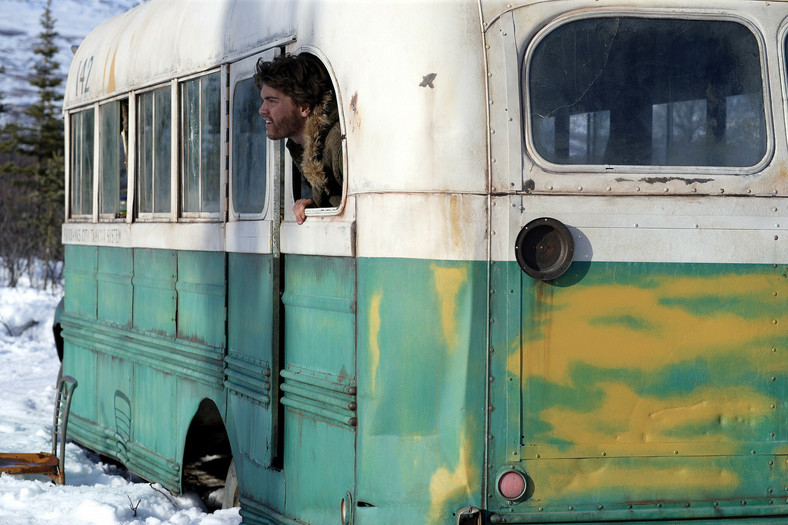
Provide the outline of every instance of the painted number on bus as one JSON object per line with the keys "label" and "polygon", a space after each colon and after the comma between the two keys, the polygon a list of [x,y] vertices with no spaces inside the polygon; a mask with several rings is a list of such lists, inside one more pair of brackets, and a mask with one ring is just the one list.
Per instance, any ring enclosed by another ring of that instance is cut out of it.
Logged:
{"label": "painted number on bus", "polygon": [[88,82],[92,70],[93,60],[94,60],[92,55],[91,57],[80,62],[77,70],[78,72],[76,80],[76,95],[83,95],[89,93],[89,87]]}

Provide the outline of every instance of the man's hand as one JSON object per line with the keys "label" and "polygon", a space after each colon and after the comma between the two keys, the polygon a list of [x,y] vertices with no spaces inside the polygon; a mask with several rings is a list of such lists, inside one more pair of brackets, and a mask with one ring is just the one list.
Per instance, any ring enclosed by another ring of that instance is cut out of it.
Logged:
{"label": "man's hand", "polygon": [[296,220],[299,225],[303,223],[306,218],[305,209],[309,207],[313,207],[316,203],[310,198],[305,199],[300,199],[296,201],[293,207],[293,211],[295,215]]}

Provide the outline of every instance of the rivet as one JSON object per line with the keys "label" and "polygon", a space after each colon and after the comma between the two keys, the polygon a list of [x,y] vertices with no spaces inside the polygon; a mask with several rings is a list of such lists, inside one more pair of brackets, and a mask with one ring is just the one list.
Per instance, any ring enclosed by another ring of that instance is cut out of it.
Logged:
{"label": "rivet", "polygon": [[[773,409],[777,407],[776,406],[775,404],[771,404],[771,408]],[[785,489],[788,490],[788,487]]]}
{"label": "rivet", "polygon": [[674,450],[674,455],[678,455],[679,453],[679,451],[678,450]]}
{"label": "rivet", "polygon": [[574,509],[574,507],[573,506],[569,506],[568,509],[569,511],[573,511]]}
{"label": "rivet", "polygon": [[543,511],[543,507],[539,506],[541,507],[538,507],[538,509],[540,512]]}
{"label": "rivet", "polygon": [[553,186],[551,185],[549,186],[548,187],[549,190],[553,190]]}
{"label": "rivet", "polygon": [[637,187],[636,187],[635,191],[638,192],[642,191],[641,190],[639,186]]}
{"label": "rivet", "polygon": [[773,296],[776,296],[774,297],[778,296],[778,292],[774,291],[776,292],[773,292]]}
{"label": "rivet", "polygon": [[598,510],[603,510],[604,508],[604,506],[603,505],[599,505],[598,508]]}
{"label": "rivet", "polygon": [[685,502],[684,506],[687,508],[689,508],[691,506],[690,502]]}
{"label": "rivet", "polygon": [[694,186],[691,190],[692,193],[696,193],[697,192],[697,188],[694,188]]}
{"label": "rivet", "polygon": [[537,459],[540,459],[541,457],[540,453],[539,455],[538,453],[536,456]]}
{"label": "rivet", "polygon": [[776,377],[774,376],[772,376],[771,379],[772,382],[776,381]]}
{"label": "rivet", "polygon": [[774,235],[774,240],[778,240],[779,236],[778,238],[778,235]]}
{"label": "rivet", "polygon": [[612,190],[611,186],[607,186],[607,191],[611,191]]}
{"label": "rivet", "polygon": [[495,130],[493,129],[491,129],[490,133],[493,134],[495,134]]}
{"label": "rivet", "polygon": [[743,506],[747,504],[746,500],[742,500],[740,503],[742,504],[740,505],[744,505]]}
{"label": "rivet", "polygon": [[582,186],[578,186],[578,191],[582,191],[583,189],[583,187]]}
{"label": "rivet", "polygon": [[774,352],[778,351],[777,350],[776,347],[772,347],[771,351]]}
{"label": "rivet", "polygon": [[665,193],[669,192],[669,188],[667,187],[665,187],[664,190]]}
{"label": "rivet", "polygon": [[601,454],[603,457],[606,456],[606,452],[603,451]]}
{"label": "rivet", "polygon": [[662,504],[660,503],[658,503],[657,506],[658,508],[662,508]]}
{"label": "rivet", "polygon": [[771,322],[776,325],[778,322],[779,321],[775,319]]}
{"label": "rivet", "polygon": [[723,194],[725,190],[722,188],[721,187],[719,191],[722,195]]}
{"label": "rivet", "polygon": [[638,222],[637,224],[636,222],[634,225],[635,228],[638,228],[639,226]]}
{"label": "rivet", "polygon": [[[770,435],[770,437],[775,437],[775,433],[773,432],[771,432]],[[773,465],[773,463],[774,462],[770,461],[770,465]]]}
{"label": "rivet", "polygon": [[750,194],[752,193],[752,190],[748,188],[746,191],[749,195]]}
{"label": "rivet", "polygon": [[695,223],[694,228],[698,229],[696,228],[699,228],[699,226],[700,225],[696,224]]}

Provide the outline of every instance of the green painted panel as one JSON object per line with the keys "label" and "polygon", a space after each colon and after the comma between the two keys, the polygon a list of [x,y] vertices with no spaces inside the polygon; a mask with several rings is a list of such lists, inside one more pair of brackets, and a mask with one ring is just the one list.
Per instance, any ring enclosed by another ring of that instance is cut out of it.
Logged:
{"label": "green painted panel", "polygon": [[[788,284],[784,268],[770,265],[575,263],[567,274],[553,282],[536,281],[523,274],[515,263],[492,266],[491,338],[492,354],[491,424],[496,439],[491,441],[492,473],[507,465],[519,465],[532,478],[533,494],[513,506],[494,497],[489,508],[545,516],[572,508],[626,510],[632,518],[649,519],[653,501],[680,512],[680,517],[702,517],[714,501],[719,515],[754,515],[780,512],[767,499],[784,492],[788,449],[788,353],[788,321],[784,315]],[[592,520],[606,519],[605,513],[596,513]]]}
{"label": "green painted panel", "polygon": [[163,250],[141,249],[137,248],[134,252],[134,273],[133,284],[134,288],[133,321],[134,327],[141,330],[154,332],[169,337],[175,337],[176,329],[176,295],[175,284],[177,277],[177,252],[169,250]]}
{"label": "green painted panel", "polygon": [[177,321],[179,338],[201,343],[218,348],[225,348],[225,254],[221,252],[208,252],[178,251],[177,256],[177,268],[178,316]]}
{"label": "green painted panel", "polygon": [[95,421],[97,416],[96,383],[97,356],[95,352],[79,344],[73,338],[69,338],[67,329],[63,329],[64,342],[63,374],[73,376],[78,382],[79,396],[75,393],[72,399],[71,412],[91,421]]}
{"label": "green painted panel", "polygon": [[285,313],[286,360],[288,365],[294,365],[325,373],[335,377],[339,380],[354,377],[355,307],[355,260],[347,258],[295,256],[287,255],[285,261],[285,286],[283,298]]}
{"label": "green painted panel", "polygon": [[146,366],[134,365],[134,394],[132,398],[132,424],[134,441],[146,448],[155,451],[159,454],[173,461],[179,461],[178,451],[179,445],[177,438],[180,431],[177,426],[177,405],[176,392],[177,382],[175,376],[158,371]]}
{"label": "green painted panel", "polygon": [[102,372],[96,375],[96,390],[97,416],[95,422],[100,426],[110,430],[115,438],[111,455],[125,460],[126,455],[127,443],[133,439],[133,424],[130,399],[134,382],[133,367],[131,362],[102,353],[97,353],[96,369]]}
{"label": "green painted panel", "polygon": [[483,472],[485,369],[487,325],[487,263],[390,259],[358,259],[358,447],[357,500],[373,505],[356,509],[357,523],[455,523],[454,512],[467,505],[480,506],[481,480]]}
{"label": "green painted panel", "polygon": [[95,319],[97,310],[96,304],[97,294],[96,272],[97,268],[97,248],[92,246],[65,245],[65,259],[68,263],[64,270],[65,285],[64,294],[65,300],[64,305],[66,313],[88,319]]}
{"label": "green painted panel", "polygon": [[353,489],[355,465],[355,259],[285,255],[284,318],[284,370],[282,376],[284,415],[284,471],[287,478],[287,514],[305,522],[334,523],[339,503],[346,492]]}
{"label": "green painted panel", "polygon": [[252,357],[270,363],[271,355],[273,307],[273,298],[272,259],[271,255],[240,254],[229,254],[228,289],[228,343],[230,351]]}
{"label": "green painted panel", "polygon": [[104,247],[98,247],[97,299],[98,319],[130,328],[132,321],[132,314],[133,292],[132,284],[133,270],[133,259],[131,249]]}
{"label": "green painted panel", "polygon": [[[286,457],[287,494],[285,514],[314,525],[335,525],[338,521],[340,503],[348,491],[353,491],[354,449],[355,435],[341,428],[330,426],[310,418],[286,417],[285,435],[290,438],[298,436],[304,445],[287,448]],[[309,438],[315,436],[319,441]]]}

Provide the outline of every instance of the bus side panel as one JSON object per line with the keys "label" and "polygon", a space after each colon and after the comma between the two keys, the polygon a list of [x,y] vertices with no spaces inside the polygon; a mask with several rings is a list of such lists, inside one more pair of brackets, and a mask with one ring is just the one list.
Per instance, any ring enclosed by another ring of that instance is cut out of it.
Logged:
{"label": "bus side panel", "polygon": [[64,314],[61,320],[63,329],[64,347],[63,372],[78,379],[79,385],[79,394],[74,396],[71,407],[69,434],[77,437],[83,443],[98,450],[103,442],[102,434],[92,422],[96,422],[97,414],[95,372],[97,365],[97,356],[80,333],[84,324],[94,322],[96,317],[97,285],[96,281],[97,261],[97,248],[93,246],[65,245],[65,258],[68,262],[64,271],[65,282],[64,291]]}
{"label": "bus side panel", "polygon": [[132,326],[132,320],[133,288],[132,289],[133,261],[130,248],[98,247],[97,303],[99,320],[118,325],[127,328]]}
{"label": "bus side panel", "polygon": [[279,509],[284,508],[284,486],[280,473],[270,468],[273,456],[272,384],[275,379],[272,372],[274,331],[280,328],[273,326],[274,312],[273,298],[272,255],[244,254],[229,253],[228,258],[228,353],[226,361],[227,429],[233,448],[241,498],[251,499],[268,507]]}
{"label": "bus side panel", "polygon": [[157,250],[136,248],[134,252],[134,294],[133,317],[134,327],[140,330],[153,332],[168,337],[175,337],[176,331],[176,296],[175,283],[177,279],[177,252],[172,250]]}
{"label": "bus side panel", "polygon": [[468,505],[482,506],[480,479],[483,473],[485,373],[487,321],[487,262],[359,258],[359,428],[357,501],[370,503],[356,509],[356,524],[398,523],[455,524],[454,512]]}
{"label": "bus side panel", "polygon": [[286,514],[309,523],[335,523],[342,498],[354,487],[356,410],[355,343],[355,259],[349,258],[289,255],[285,256],[285,287],[283,297],[285,312],[285,362],[282,373],[282,402],[285,406],[284,428],[284,470],[287,481]]}
{"label": "bus side panel", "polygon": [[[645,520],[672,512],[681,517],[738,516],[784,512],[772,499],[785,492],[788,425],[785,402],[788,368],[784,350],[788,339],[788,327],[784,322],[785,299],[788,289],[784,265],[575,262],[567,273],[552,282],[537,281],[524,274],[515,262],[501,264],[493,274],[493,319],[507,321],[502,309],[510,308],[509,322],[494,323],[495,340],[504,353],[493,358],[493,376],[509,379],[492,387],[493,473],[512,464],[526,471],[532,483],[527,499],[512,505],[497,498],[489,508],[503,512],[515,522],[528,521],[530,513],[590,512],[597,521],[624,516]],[[520,298],[504,291],[520,289]]]}
{"label": "bus side panel", "polygon": [[225,254],[221,252],[208,252],[178,251],[177,284],[178,337],[189,341],[202,343],[215,348],[225,348]]}

